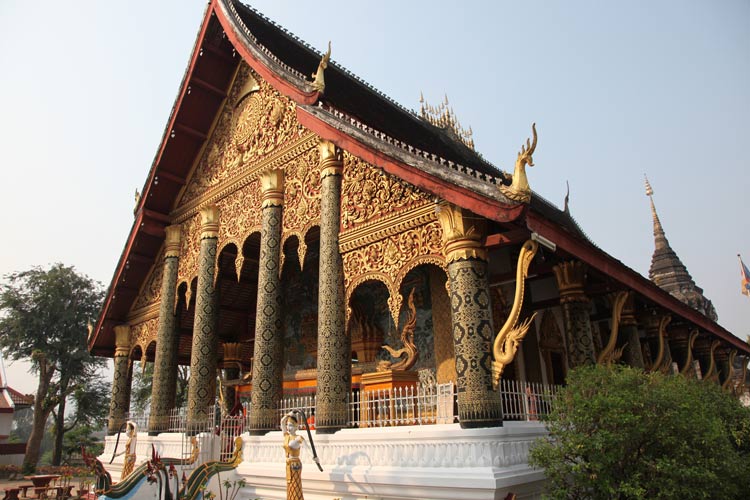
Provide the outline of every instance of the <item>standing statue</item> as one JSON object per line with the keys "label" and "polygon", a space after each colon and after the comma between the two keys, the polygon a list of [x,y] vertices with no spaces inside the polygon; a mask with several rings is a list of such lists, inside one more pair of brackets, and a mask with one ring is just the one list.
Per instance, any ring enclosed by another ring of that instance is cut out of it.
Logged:
{"label": "standing statue", "polygon": [[304,437],[296,435],[299,425],[298,418],[291,412],[282,417],[280,424],[284,438],[284,447],[286,458],[287,500],[304,500],[301,482],[301,476],[302,464],[300,458],[300,454],[301,446],[304,441]]}
{"label": "standing statue", "polygon": [[132,421],[128,420],[126,424],[126,433],[127,439],[124,451],[117,454],[116,456],[124,454],[123,467],[120,478],[120,482],[123,480],[133,471],[136,459],[137,431],[137,425]]}

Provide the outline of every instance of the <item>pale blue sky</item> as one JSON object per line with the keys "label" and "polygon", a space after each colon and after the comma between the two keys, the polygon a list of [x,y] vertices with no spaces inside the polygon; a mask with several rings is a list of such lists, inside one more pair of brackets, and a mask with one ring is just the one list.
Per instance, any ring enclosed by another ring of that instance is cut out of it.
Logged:
{"label": "pale blue sky", "polygon": [[[750,262],[750,227],[746,200],[750,189],[746,148],[750,142],[750,1],[533,2],[460,1],[301,2],[266,0],[250,4],[320,50],[331,40],[332,58],[406,107],[417,109],[420,90],[434,104],[447,94],[464,127],[472,126],[477,150],[499,167],[511,170],[516,152],[536,121],[540,139],[529,179],[535,191],[561,206],[567,179],[571,186],[571,211],[588,235],[602,248],[641,274],[647,274],[653,247],[651,218],[642,175],[647,173],[654,188],[657,208],[671,244],[717,309],[720,323],[743,339],[750,333],[750,299],[739,294],[738,251]],[[0,226],[4,242],[0,247],[0,274],[61,261],[108,285],[132,223],[133,194],[145,181],[185,70],[206,3],[202,1],[69,2],[2,0],[0,4],[0,173],[0,195],[6,210]],[[22,365],[6,363],[11,384],[28,393],[36,386]]]}

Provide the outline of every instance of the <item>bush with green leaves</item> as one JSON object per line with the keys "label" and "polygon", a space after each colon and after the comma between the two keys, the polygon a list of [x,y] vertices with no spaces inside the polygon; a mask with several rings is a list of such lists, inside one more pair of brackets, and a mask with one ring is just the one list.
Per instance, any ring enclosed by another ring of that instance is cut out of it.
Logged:
{"label": "bush with green leaves", "polygon": [[750,489],[750,409],[741,406],[734,397],[720,389],[716,384],[618,366],[611,367],[593,366],[575,369],[568,374],[568,384],[558,396],[547,422],[550,436],[533,445],[530,456],[531,465],[544,468],[548,481],[548,497],[556,499],[733,499],[746,498]]}

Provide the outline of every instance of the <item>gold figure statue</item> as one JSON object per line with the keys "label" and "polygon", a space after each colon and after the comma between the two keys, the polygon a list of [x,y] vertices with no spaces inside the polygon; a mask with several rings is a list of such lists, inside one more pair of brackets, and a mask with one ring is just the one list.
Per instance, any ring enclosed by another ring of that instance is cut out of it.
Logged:
{"label": "gold figure statue", "polygon": [[282,417],[280,424],[284,438],[284,442],[283,446],[286,456],[287,500],[304,500],[302,491],[301,478],[302,464],[300,458],[300,452],[304,437],[296,435],[299,427],[299,423],[294,413],[290,412]]}
{"label": "gold figure statue", "polygon": [[511,185],[507,186],[502,183],[499,187],[501,193],[506,197],[514,201],[525,203],[529,202],[531,198],[531,191],[526,174],[526,166],[534,167],[533,156],[537,143],[537,134],[534,122],[532,125],[533,138],[533,142],[527,139],[525,147],[523,144],[518,156],[516,162]]}
{"label": "gold figure statue", "polygon": [[324,92],[325,86],[324,72],[327,67],[330,60],[331,50],[331,43],[329,40],[328,46],[328,50],[322,57],[316,72],[312,74],[313,81],[311,85],[313,89],[320,92]]}
{"label": "gold figure statue", "polygon": [[389,361],[378,365],[378,371],[384,371],[388,369],[396,371],[405,371],[410,369],[416,362],[418,358],[418,352],[414,340],[414,333],[416,325],[416,309],[414,305],[414,293],[415,289],[413,287],[408,299],[408,310],[406,322],[400,336],[402,342],[404,347],[398,350],[394,349],[388,345],[381,346],[389,352],[392,357],[399,358],[405,354],[405,358],[394,364]]}
{"label": "gold figure statue", "polygon": [[525,282],[530,264],[538,250],[538,242],[528,239],[522,246],[518,260],[516,278],[516,287],[513,305],[506,321],[494,340],[493,347],[492,377],[493,388],[497,389],[504,367],[512,361],[520,343],[525,336],[536,314],[532,314],[529,318],[517,325],[523,302],[525,287]]}
{"label": "gold figure statue", "polygon": [[126,424],[126,433],[127,439],[124,450],[121,452],[116,454],[115,456],[123,455],[124,453],[123,467],[120,478],[121,482],[123,480],[133,471],[136,459],[137,431],[137,425],[132,421],[128,420]]}
{"label": "gold figure statue", "polygon": [[613,302],[612,315],[612,326],[610,336],[608,343],[597,358],[597,363],[601,365],[608,365],[618,361],[621,357],[627,343],[618,349],[616,346],[619,330],[619,324],[623,308],[628,298],[629,292],[623,291],[617,294]]}

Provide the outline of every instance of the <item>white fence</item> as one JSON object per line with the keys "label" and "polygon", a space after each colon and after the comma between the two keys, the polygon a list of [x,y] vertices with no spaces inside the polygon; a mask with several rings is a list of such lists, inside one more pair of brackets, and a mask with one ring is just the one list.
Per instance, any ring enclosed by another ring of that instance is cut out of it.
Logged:
{"label": "white fence", "polygon": [[[348,427],[353,428],[416,425],[427,425],[459,422],[456,388],[453,383],[439,384],[418,384],[390,389],[368,391],[354,390],[348,395]],[[206,418],[198,422],[188,422],[185,408],[175,409],[170,412],[166,432],[182,432],[193,435],[199,434],[216,436],[218,440],[218,459],[225,460],[231,456],[234,438],[249,428],[250,404],[245,402],[242,414],[234,416],[222,416],[217,405],[207,409]],[[504,420],[529,421],[539,420],[550,412],[552,403],[561,387],[538,383],[501,379],[500,390]],[[316,397],[315,393],[303,395],[287,395],[282,398],[278,411],[278,419],[293,409],[302,409],[308,418],[308,423],[314,428]],[[133,420],[142,431],[147,429],[149,414],[131,414],[128,419]],[[306,422],[301,422],[301,428],[305,427]]]}
{"label": "white fence", "polygon": [[500,391],[502,400],[503,416],[504,420],[520,420],[531,421],[538,420],[550,413],[552,403],[559,391],[560,386],[512,380],[500,379]]}

